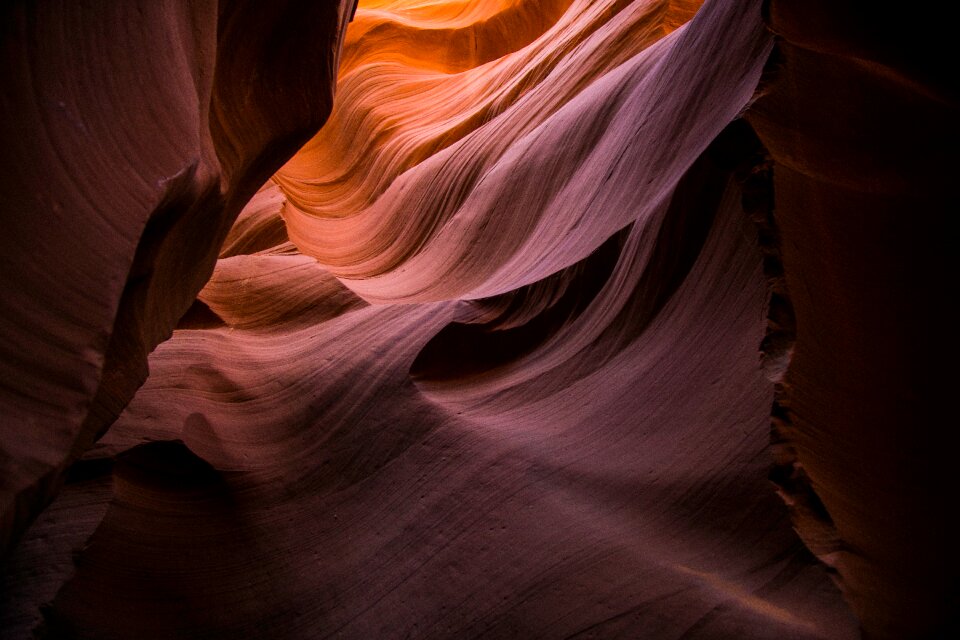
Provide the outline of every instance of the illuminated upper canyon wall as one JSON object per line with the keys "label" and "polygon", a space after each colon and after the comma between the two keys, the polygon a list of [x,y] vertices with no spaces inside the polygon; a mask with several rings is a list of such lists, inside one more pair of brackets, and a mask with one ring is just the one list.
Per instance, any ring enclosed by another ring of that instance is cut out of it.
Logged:
{"label": "illuminated upper canyon wall", "polygon": [[[17,83],[1,97],[10,168],[0,180],[4,201],[20,208],[4,241],[3,386],[3,531],[7,546],[59,490],[7,558],[1,579],[0,627],[27,638],[35,627],[52,637],[680,637],[823,638],[919,636],[947,628],[955,563],[944,515],[938,452],[909,436],[915,418],[934,423],[942,379],[919,385],[935,347],[913,341],[946,272],[946,251],[920,251],[945,241],[944,170],[956,100],[921,57],[883,41],[886,14],[864,27],[861,13],[818,1],[799,13],[794,2],[465,1],[345,2],[122,4],[99,13],[45,3],[4,8],[4,59]],[[903,215],[917,206],[930,218],[922,231]],[[44,133],[42,138],[14,137],[19,127]]]}

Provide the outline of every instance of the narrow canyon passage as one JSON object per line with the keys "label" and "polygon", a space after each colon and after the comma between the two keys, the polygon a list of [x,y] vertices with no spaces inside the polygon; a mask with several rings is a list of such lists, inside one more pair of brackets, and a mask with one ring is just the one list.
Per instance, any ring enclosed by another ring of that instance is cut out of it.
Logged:
{"label": "narrow canyon passage", "polygon": [[[814,6],[824,20],[806,23],[788,2],[625,0],[381,0],[255,3],[166,1],[95,9],[56,2],[16,3],[4,10],[4,60],[16,80],[3,98],[4,141],[19,127],[42,132],[5,150],[4,195],[2,380],[3,564],[0,570],[0,636],[15,638],[933,638],[955,625],[955,559],[941,497],[944,469],[936,454],[898,445],[910,415],[937,419],[926,399],[943,381],[916,390],[929,350],[913,346],[910,319],[861,328],[878,308],[926,307],[925,292],[941,287],[947,252],[915,249],[945,239],[941,181],[891,151],[863,161],[894,111],[926,116],[891,144],[928,150],[921,161],[944,173],[957,97],[922,66],[863,44],[843,11]],[[921,232],[896,222],[919,193],[932,222]],[[854,114],[870,96],[882,102],[861,124]],[[853,226],[873,224],[845,246],[831,245]],[[883,294],[865,284],[871,272],[886,273]],[[874,416],[881,433],[864,435],[860,414]],[[856,123],[838,135],[827,112]],[[65,269],[55,278],[43,270],[54,255]],[[33,255],[20,248],[31,233],[42,241]],[[819,82],[841,97],[827,110]],[[831,153],[853,157],[841,172]],[[885,251],[895,239],[911,249]]]}

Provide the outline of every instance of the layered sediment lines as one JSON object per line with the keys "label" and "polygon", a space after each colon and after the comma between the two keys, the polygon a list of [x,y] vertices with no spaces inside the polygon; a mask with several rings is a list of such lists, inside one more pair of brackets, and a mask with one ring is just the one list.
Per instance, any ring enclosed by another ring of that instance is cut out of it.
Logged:
{"label": "layered sediment lines", "polygon": [[[115,8],[94,25],[117,29],[114,55],[98,58],[105,41],[89,35],[90,56],[68,63],[61,45],[94,28],[83,11],[36,16],[33,6],[11,5],[4,50],[25,71],[0,105],[47,135],[48,147],[23,142],[10,156],[25,160],[1,182],[31,216],[14,228],[1,274],[10,309],[3,332],[4,432],[4,532],[8,542],[64,481],[63,489],[8,556],[0,578],[0,626],[13,637],[150,638],[828,638],[897,637],[943,629],[945,584],[930,561],[946,544],[944,527],[923,531],[924,550],[899,558],[912,519],[937,527],[937,500],[909,501],[936,473],[897,491],[896,423],[928,395],[890,382],[910,354],[871,353],[872,342],[894,334],[894,351],[918,321],[892,320],[861,333],[880,303],[905,306],[907,279],[896,280],[873,244],[902,231],[897,215],[927,173],[889,164],[880,182],[829,155],[841,133],[817,117],[823,87],[889,101],[855,141],[877,134],[894,110],[923,107],[934,128],[953,107],[948,89],[888,57],[819,51],[812,28],[775,2],[600,0],[361,1],[247,4]],[[170,72],[161,53],[131,60],[128,42],[145,33],[180,56]],[[859,414],[880,393],[889,394],[877,439]],[[921,83],[924,103],[893,100],[906,81]],[[875,268],[902,286],[857,288]],[[43,240],[34,258],[13,251],[32,234]],[[870,203],[884,206],[886,224],[867,230]],[[924,257],[910,273],[941,267],[942,257]],[[43,198],[41,168],[56,181]],[[56,256],[65,267],[55,278],[46,267]],[[838,55],[838,71],[814,62]],[[901,524],[883,523],[887,503]],[[90,139],[112,143],[80,153]],[[906,578],[912,597],[892,584]],[[849,386],[869,366],[874,376]]]}
{"label": "layered sediment lines", "polygon": [[[354,5],[353,1],[312,3],[196,2],[168,1],[84,6],[69,2],[5,2],[1,17],[4,89],[0,104],[4,164],[0,184],[5,230],[0,236],[0,415],[3,422],[0,462],[0,553],[4,552],[61,485],[65,468],[110,426],[147,376],[147,354],[167,337],[209,277],[220,244],[240,210],[277,167],[319,128],[330,111],[341,37]],[[297,100],[277,101],[285,94],[296,95]]]}

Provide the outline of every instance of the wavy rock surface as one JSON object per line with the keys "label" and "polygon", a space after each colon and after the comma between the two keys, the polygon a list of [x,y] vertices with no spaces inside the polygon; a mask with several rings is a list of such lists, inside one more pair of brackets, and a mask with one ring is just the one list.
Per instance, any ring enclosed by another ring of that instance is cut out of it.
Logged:
{"label": "wavy rock surface", "polygon": [[[137,16],[133,3],[101,23],[184,45],[178,74],[147,54],[158,81],[147,84],[119,45],[113,61],[131,66],[116,91],[76,112],[127,142],[75,165],[90,131],[46,124],[53,151],[24,142],[9,157],[33,158],[24,167],[53,167],[73,200],[13,226],[80,271],[35,299],[28,295],[50,258],[22,260],[1,274],[16,293],[4,331],[4,489],[22,506],[3,522],[8,538],[50,496],[73,457],[62,492],[28,530],[0,573],[0,626],[13,637],[148,638],[193,637],[494,638],[825,638],[900,637],[946,630],[950,570],[936,568],[950,536],[923,452],[897,453],[900,421],[923,412],[930,391],[892,383],[902,365],[927,366],[908,341],[912,323],[895,319],[862,331],[883,304],[909,309],[908,278],[893,271],[946,273],[943,256],[881,255],[908,225],[899,216],[920,187],[935,188],[949,139],[913,171],[892,151],[870,164],[863,149],[899,111],[922,111],[914,136],[926,139],[954,113],[951,94],[924,65],[852,38],[842,10],[814,2],[823,21],[804,21],[789,2],[598,0],[362,1],[344,38],[335,105],[324,128],[290,157],[327,115],[348,2],[160,6]],[[83,63],[32,48],[90,31],[84,11],[34,16],[34,6],[11,5],[4,50],[28,70],[50,57],[57,71],[3,95],[5,112],[50,115],[52,107],[13,103],[51,92]],[[140,203],[81,208],[87,179],[126,170],[115,178]],[[23,201],[40,178],[6,171],[2,187]],[[860,108],[850,95],[885,103],[863,128],[849,128]],[[913,521],[925,524],[922,550],[901,556]],[[168,172],[188,165],[170,184],[152,181],[147,158]],[[159,139],[171,146],[170,162],[137,150]],[[841,95],[845,117],[819,110],[825,94]],[[45,367],[32,369],[12,356],[25,343]],[[935,189],[925,202],[940,222],[943,194]],[[876,268],[890,288],[863,287]],[[76,94],[107,83],[81,76]],[[899,489],[904,463],[920,479]],[[889,338],[892,350],[871,355],[871,345]],[[904,85],[922,89],[920,98],[903,99]],[[29,313],[42,315],[47,325],[29,328]],[[886,223],[865,220],[876,205]]]}
{"label": "wavy rock surface", "polygon": [[[4,164],[0,185],[6,228],[0,236],[0,327],[0,412],[3,422],[0,456],[0,555],[59,488],[66,467],[112,424],[147,376],[147,354],[170,333],[210,275],[221,242],[237,214],[264,180],[323,123],[330,110],[341,36],[353,7],[353,2],[274,2],[266,9],[254,2],[123,2],[91,8],[68,2],[4,2],[1,18],[4,90],[0,103]],[[275,97],[289,94],[300,99],[279,105]]]}

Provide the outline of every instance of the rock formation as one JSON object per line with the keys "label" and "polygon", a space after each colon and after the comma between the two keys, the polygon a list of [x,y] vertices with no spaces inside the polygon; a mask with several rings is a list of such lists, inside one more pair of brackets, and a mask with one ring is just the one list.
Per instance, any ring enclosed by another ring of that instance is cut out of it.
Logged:
{"label": "rock formation", "polygon": [[958,91],[936,67],[936,47],[893,37],[896,16],[846,3],[739,0],[442,0],[131,2],[89,6],[46,0],[8,3],[3,11],[3,214],[0,333],[0,454],[3,566],[0,574],[0,625],[5,637],[562,638],[903,638],[949,634],[956,624],[956,531],[947,520],[946,378],[937,364],[953,361],[948,338],[931,327],[948,272],[947,228]]}

